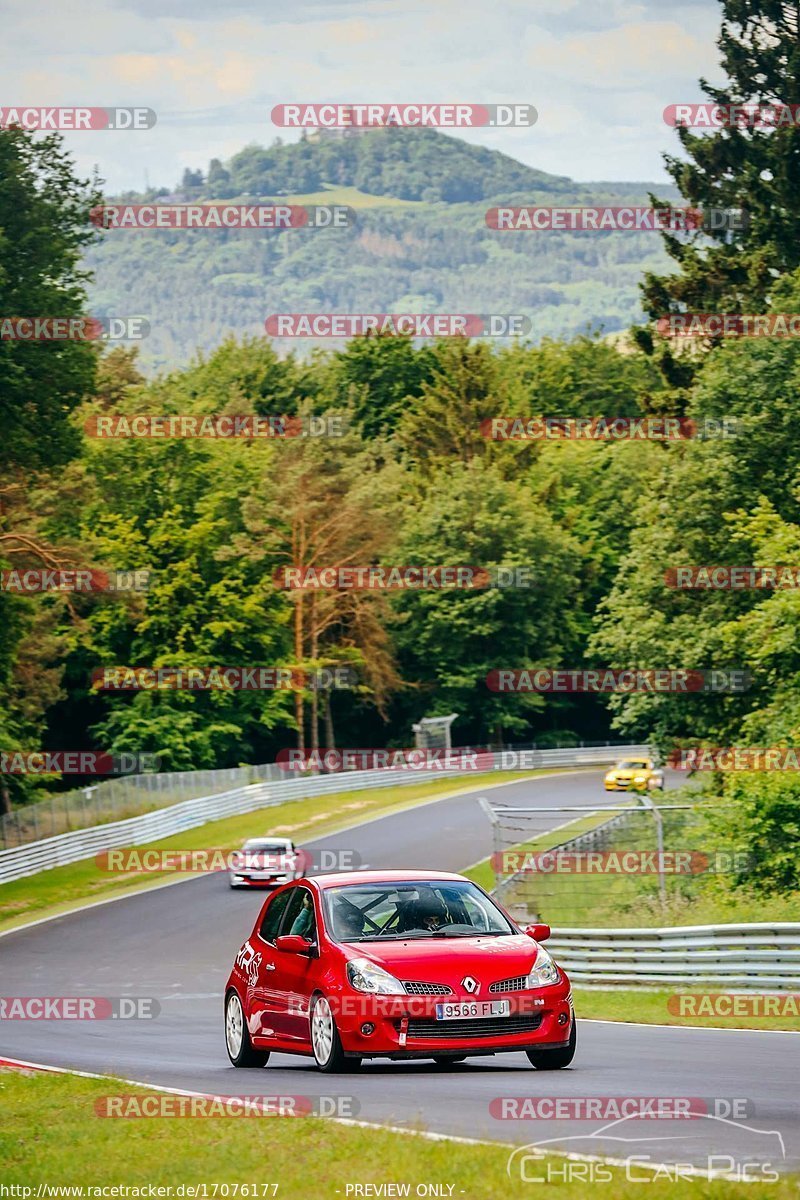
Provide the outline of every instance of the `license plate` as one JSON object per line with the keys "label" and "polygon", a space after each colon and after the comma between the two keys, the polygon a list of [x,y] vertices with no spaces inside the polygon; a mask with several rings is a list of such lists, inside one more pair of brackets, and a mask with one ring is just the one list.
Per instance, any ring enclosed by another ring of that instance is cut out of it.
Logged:
{"label": "license plate", "polygon": [[440,1003],[436,1005],[436,1020],[481,1019],[508,1016],[510,1012],[510,1001],[506,999],[495,1001],[477,1001],[450,1003]]}

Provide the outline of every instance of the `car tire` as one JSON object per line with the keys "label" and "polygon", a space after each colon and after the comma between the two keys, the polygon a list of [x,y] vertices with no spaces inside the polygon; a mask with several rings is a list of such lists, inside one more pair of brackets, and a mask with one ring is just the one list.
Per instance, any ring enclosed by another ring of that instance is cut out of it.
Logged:
{"label": "car tire", "polygon": [[248,1068],[263,1067],[269,1059],[270,1051],[257,1050],[253,1047],[240,998],[235,990],[231,990],[226,997],[225,1010],[225,1038],[228,1055],[233,1066],[239,1068]]}
{"label": "car tire", "polygon": [[573,1016],[569,1041],[566,1046],[555,1050],[542,1050],[538,1048],[533,1048],[526,1050],[526,1054],[532,1066],[539,1070],[553,1070],[562,1069],[570,1065],[574,1057],[576,1049],[576,1022]]}
{"label": "car tire", "polygon": [[433,1056],[433,1060],[437,1067],[444,1069],[454,1064],[463,1063],[466,1059],[468,1055],[452,1056],[438,1055],[440,1056]]}
{"label": "car tire", "polygon": [[310,1040],[315,1061],[319,1070],[326,1073],[347,1073],[359,1070],[362,1058],[345,1056],[341,1040],[330,1004],[326,996],[319,992],[312,1000],[309,1016],[310,1026]]}

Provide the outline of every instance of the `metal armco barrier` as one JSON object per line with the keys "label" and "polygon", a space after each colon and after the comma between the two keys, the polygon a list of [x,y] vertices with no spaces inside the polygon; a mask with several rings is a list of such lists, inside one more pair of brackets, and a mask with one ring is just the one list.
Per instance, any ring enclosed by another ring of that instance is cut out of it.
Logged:
{"label": "metal armco barrier", "polygon": [[706,985],[737,989],[784,990],[800,989],[800,923],[780,922],[658,928],[592,929],[557,929],[546,945],[574,982],[613,986],[648,985]]}
{"label": "metal armco barrier", "polygon": [[[259,783],[208,796],[188,800],[123,820],[74,831],[0,851],[0,884],[45,870],[90,858],[105,850],[137,845],[168,837],[222,818],[324,794],[419,783],[427,779],[446,778],[468,779],[476,772],[462,769],[444,770],[385,770],[350,771],[278,782]],[[525,756],[523,768],[558,766],[604,765],[630,754],[646,752],[646,747],[609,746],[550,750],[504,751]],[[500,754],[482,752],[476,755],[476,771],[492,771]]]}

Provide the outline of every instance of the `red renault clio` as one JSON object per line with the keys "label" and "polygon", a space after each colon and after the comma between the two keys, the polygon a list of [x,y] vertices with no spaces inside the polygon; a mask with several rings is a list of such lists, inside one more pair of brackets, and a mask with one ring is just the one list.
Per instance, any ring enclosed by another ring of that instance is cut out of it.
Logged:
{"label": "red renault clio", "polygon": [[473,1056],[524,1050],[533,1067],[546,1070],[569,1066],[576,1049],[576,1030],[569,980],[539,943],[551,934],[548,925],[530,925],[523,933],[480,887],[460,875],[428,871],[363,872],[322,875],[286,884],[267,899],[251,934],[238,953],[225,990],[225,1037],[229,1057],[236,1068],[264,1066],[272,1050],[314,1057],[321,1071],[338,1072],[356,1069],[364,1058],[431,1058],[442,1066]]}

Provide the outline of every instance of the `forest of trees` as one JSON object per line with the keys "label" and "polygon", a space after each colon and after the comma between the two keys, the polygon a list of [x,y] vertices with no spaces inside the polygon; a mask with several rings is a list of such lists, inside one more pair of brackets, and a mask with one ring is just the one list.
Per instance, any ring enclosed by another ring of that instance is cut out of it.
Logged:
{"label": "forest of trees", "polygon": [[[147,317],[152,331],[140,347],[140,365],[145,374],[188,364],[199,346],[208,353],[227,337],[263,334],[265,317],[278,312],[418,312],[519,313],[531,318],[535,341],[544,336],[567,338],[588,331],[620,332],[643,317],[639,286],[643,271],[663,269],[669,260],[654,233],[613,234],[497,232],[486,228],[485,212],[492,203],[544,204],[647,203],[648,184],[583,184],[537,171],[501,154],[431,130],[389,129],[346,140],[245,148],[224,167],[215,160],[206,170],[186,171],[175,192],[153,191],[147,197],[155,200],[162,193],[185,200],[246,199],[247,203],[312,194],[357,204],[354,227],[340,230],[240,231],[158,231],[152,235],[110,230],[87,254],[95,276],[89,292],[91,310],[98,316],[136,314]],[[217,186],[221,173],[231,180],[222,193]],[[667,187],[664,199],[678,196],[675,187]]]}

